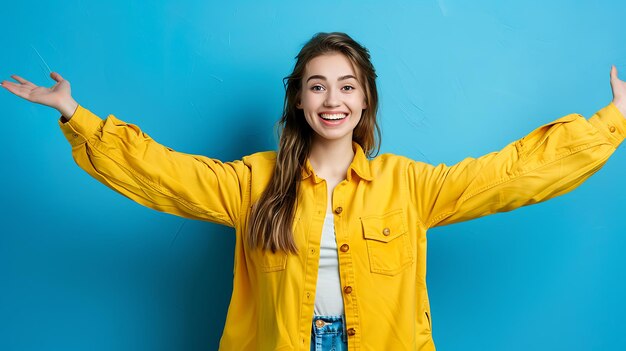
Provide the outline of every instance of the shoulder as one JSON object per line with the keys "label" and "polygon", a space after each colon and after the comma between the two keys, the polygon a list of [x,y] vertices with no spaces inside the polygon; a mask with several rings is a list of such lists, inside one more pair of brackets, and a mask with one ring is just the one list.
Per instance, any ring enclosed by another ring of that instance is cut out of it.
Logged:
{"label": "shoulder", "polygon": [[394,178],[399,175],[405,173],[410,165],[414,161],[408,157],[391,153],[386,153],[378,155],[374,158],[369,160],[369,166],[371,175],[376,178],[382,177],[386,178],[390,177]]}
{"label": "shoulder", "polygon": [[249,167],[256,167],[273,166],[276,161],[276,151],[260,151],[262,152],[257,152],[243,157],[242,159],[245,165]]}
{"label": "shoulder", "polygon": [[273,176],[277,155],[276,151],[264,151],[251,154],[243,157],[242,160],[249,171],[251,201],[253,202],[257,201]]}
{"label": "shoulder", "polygon": [[388,167],[392,165],[401,166],[405,166],[410,163],[415,161],[405,156],[389,153],[385,153],[379,155],[374,158],[369,160],[371,167]]}

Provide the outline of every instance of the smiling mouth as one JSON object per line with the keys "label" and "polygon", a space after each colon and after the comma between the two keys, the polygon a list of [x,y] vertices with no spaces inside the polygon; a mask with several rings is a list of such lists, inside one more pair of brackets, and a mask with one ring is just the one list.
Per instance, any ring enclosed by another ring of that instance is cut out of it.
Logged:
{"label": "smiling mouth", "polygon": [[324,114],[318,114],[318,116],[325,120],[332,121],[336,121],[341,120],[347,117],[347,114],[343,113],[335,114],[328,114],[322,113]]}

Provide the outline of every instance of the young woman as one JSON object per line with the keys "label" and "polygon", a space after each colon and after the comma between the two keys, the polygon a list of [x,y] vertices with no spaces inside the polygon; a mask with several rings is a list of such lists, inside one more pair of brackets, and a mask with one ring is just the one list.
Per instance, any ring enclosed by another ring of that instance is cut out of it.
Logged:
{"label": "young woman", "polygon": [[367,50],[344,33],[317,33],[300,51],[292,74],[285,78],[286,93],[278,151],[259,152],[230,162],[175,151],[154,141],[138,127],[111,116],[102,119],[72,99],[69,82],[56,73],[50,75],[57,83],[51,88],[38,87],[14,74],[17,83],[2,81],[2,87],[30,101],[53,107],[62,114],[58,125],[72,146],[72,154],[78,165],[105,185],[150,208],[188,218],[211,221],[236,228],[236,240],[233,291],[220,350],[435,350],[426,284],[426,231],[431,227],[458,222],[543,201],[572,190],[600,168],[626,136],[626,83],[618,79],[615,67],[610,70],[614,100],[588,119],[573,113],[542,126],[501,150],[476,159],[468,158],[452,166],[431,165],[388,153],[371,158],[381,137],[376,120],[378,98],[374,70]]}

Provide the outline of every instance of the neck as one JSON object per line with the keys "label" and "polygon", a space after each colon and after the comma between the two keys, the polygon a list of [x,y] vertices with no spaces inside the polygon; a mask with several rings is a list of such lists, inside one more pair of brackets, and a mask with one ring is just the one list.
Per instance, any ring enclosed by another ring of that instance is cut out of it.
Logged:
{"label": "neck", "polygon": [[345,139],[320,142],[314,141],[312,144],[309,160],[316,174],[322,178],[326,179],[331,178],[344,179],[348,169],[354,157],[354,152],[352,148],[352,139],[343,138]]}

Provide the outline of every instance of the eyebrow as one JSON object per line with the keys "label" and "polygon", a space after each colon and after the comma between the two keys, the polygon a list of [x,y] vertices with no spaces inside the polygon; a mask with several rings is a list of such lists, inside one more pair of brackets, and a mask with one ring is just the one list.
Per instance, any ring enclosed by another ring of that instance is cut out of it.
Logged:
{"label": "eyebrow", "polygon": [[[322,75],[314,75],[310,77],[309,77],[306,82],[307,82],[312,79],[319,79],[326,80],[326,77]],[[356,80],[356,79],[357,78],[352,75],[345,75],[338,78],[338,81],[340,81],[352,78]]]}

